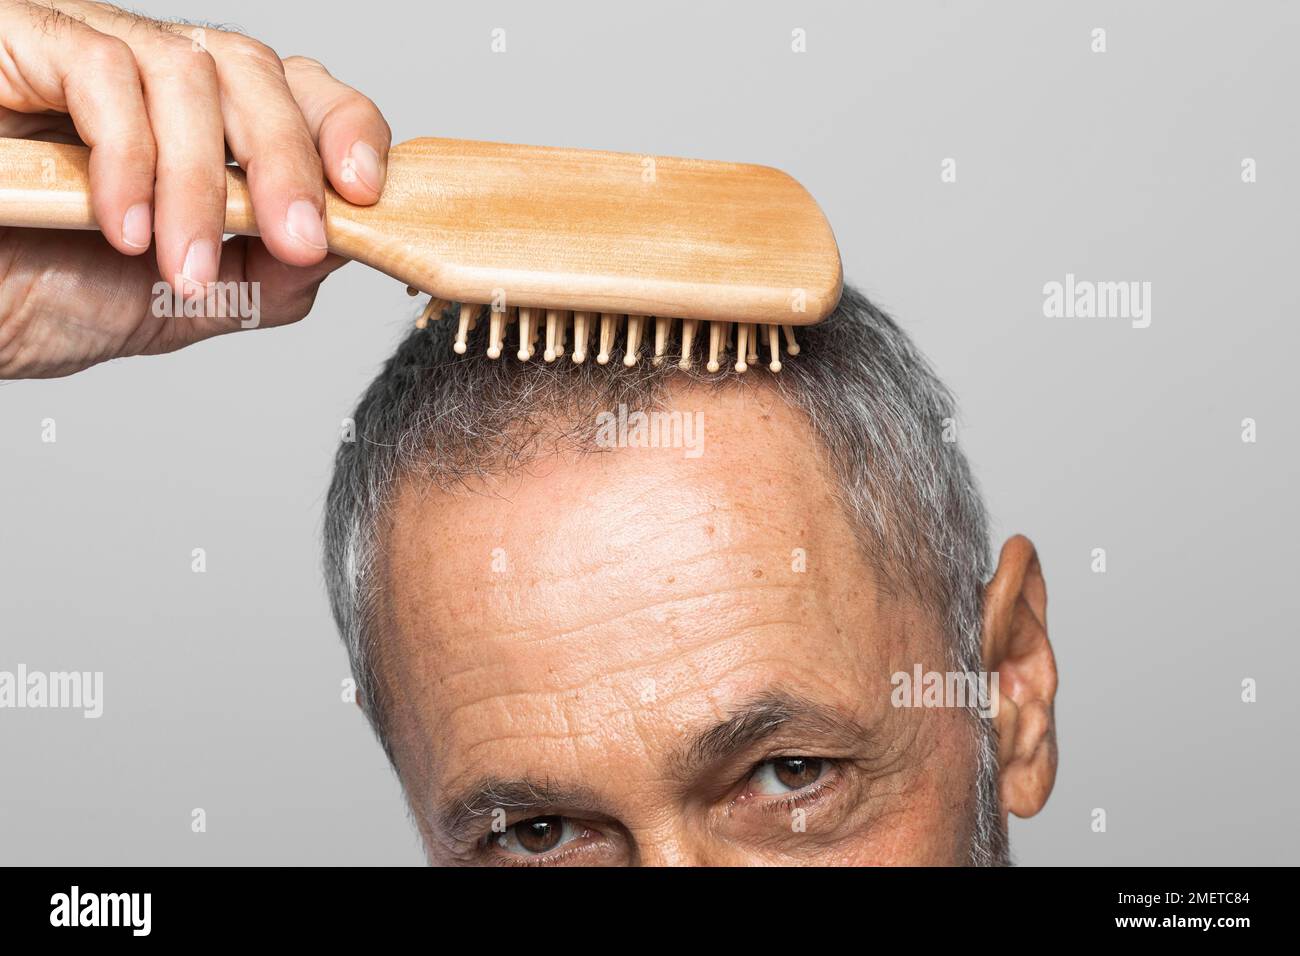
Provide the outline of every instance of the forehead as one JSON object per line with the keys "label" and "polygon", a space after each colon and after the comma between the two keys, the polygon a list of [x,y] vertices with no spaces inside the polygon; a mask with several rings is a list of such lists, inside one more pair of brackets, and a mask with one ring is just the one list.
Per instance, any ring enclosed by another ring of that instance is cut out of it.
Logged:
{"label": "forehead", "polygon": [[388,709],[400,760],[412,769],[462,775],[554,772],[557,764],[635,757],[647,766],[693,730],[728,715],[734,704],[775,686],[834,705],[865,720],[863,690],[876,687],[883,705],[894,663],[915,661],[919,614],[882,592],[833,493],[806,420],[770,393],[684,389],[673,392],[667,406],[703,427],[697,449],[618,447],[574,458],[542,458],[509,477],[490,478],[453,495],[410,482],[395,503],[387,541],[383,671],[391,695]]}

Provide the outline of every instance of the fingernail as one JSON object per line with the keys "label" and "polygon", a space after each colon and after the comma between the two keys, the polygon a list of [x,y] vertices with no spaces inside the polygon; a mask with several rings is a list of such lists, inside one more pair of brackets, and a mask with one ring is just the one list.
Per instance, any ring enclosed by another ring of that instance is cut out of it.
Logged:
{"label": "fingernail", "polygon": [[122,238],[124,243],[132,248],[143,249],[150,245],[152,234],[151,213],[149,204],[142,202],[133,205],[128,209],[124,217],[122,227]]}
{"label": "fingernail", "polygon": [[287,212],[285,223],[286,230],[291,237],[300,242],[315,249],[327,249],[327,244],[324,225],[321,215],[309,200],[297,200],[290,205]]}
{"label": "fingernail", "polygon": [[363,141],[356,141],[349,150],[349,156],[352,161],[352,165],[358,179],[365,185],[377,193],[382,190],[383,175],[378,152],[369,144]]}
{"label": "fingernail", "polygon": [[194,240],[189,247],[182,267],[183,291],[187,296],[202,292],[210,282],[217,281],[219,266],[219,258],[216,244],[211,239]]}

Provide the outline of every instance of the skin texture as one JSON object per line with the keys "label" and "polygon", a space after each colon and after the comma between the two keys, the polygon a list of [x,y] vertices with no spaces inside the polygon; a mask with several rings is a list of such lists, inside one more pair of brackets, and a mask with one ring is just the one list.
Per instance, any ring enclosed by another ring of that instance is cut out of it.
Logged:
{"label": "skin texture", "polygon": [[[321,280],[345,261],[326,252],[322,214],[326,180],[346,199],[372,205],[383,187],[391,131],[374,104],[307,57],[282,58],[264,43],[235,32],[155,21],[106,4],[71,0],[36,3],[0,0],[0,136],[90,145],[91,204],[101,233],[73,235],[32,229],[0,229],[0,379],[67,375],[113,357],[170,351],[242,326],[238,319],[213,315],[155,317],[151,311],[154,284],[162,280],[197,300],[212,281],[261,283],[261,326],[293,322],[307,314]],[[223,239],[226,152],[246,171],[260,238]]]}
{"label": "skin texture", "polygon": [[[818,466],[807,423],[768,393],[705,392],[683,387],[671,396],[676,409],[704,414],[704,453],[692,460],[679,449],[618,448],[586,456],[546,458],[509,477],[488,479],[454,496],[409,479],[395,502],[388,527],[378,661],[394,758],[431,862],[439,864],[725,865],[962,864],[967,858],[974,819],[975,740],[968,713],[957,708],[894,708],[889,675],[914,668],[947,671],[938,620],[908,596],[889,592],[862,553]],[[1045,593],[1031,544],[1019,537],[1010,541],[989,592],[985,663],[999,672],[1003,810],[1031,816],[1049,795],[1057,763],[1051,716],[1056,674],[1044,627]],[[568,818],[550,826],[560,843],[540,855],[529,855],[518,823],[537,817]],[[821,769],[787,787],[769,760],[796,756],[823,759]],[[806,552],[806,571],[793,571],[793,549]]]}

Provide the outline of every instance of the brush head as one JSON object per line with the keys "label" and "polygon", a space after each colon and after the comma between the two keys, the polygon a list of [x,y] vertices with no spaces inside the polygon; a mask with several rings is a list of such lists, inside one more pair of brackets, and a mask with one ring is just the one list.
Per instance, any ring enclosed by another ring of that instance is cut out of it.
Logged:
{"label": "brush head", "polygon": [[353,206],[332,193],[328,200],[327,225],[331,250],[372,266],[442,300],[492,306],[497,311],[528,307],[544,321],[549,309],[600,316],[659,316],[679,319],[795,326],[818,323],[836,307],[842,287],[841,261],[830,226],[810,194],[785,172],[762,166],[617,153],[427,138],[408,141],[391,149],[384,195],[374,207]]}

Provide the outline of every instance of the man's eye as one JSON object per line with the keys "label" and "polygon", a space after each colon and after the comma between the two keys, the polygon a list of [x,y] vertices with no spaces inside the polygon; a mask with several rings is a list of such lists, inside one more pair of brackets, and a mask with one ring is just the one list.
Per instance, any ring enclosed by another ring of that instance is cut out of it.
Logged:
{"label": "man's eye", "polygon": [[533,818],[516,823],[503,832],[495,835],[494,841],[499,848],[508,853],[523,856],[541,855],[582,837],[586,832],[584,828],[575,824],[567,818],[555,816]]}
{"label": "man's eye", "polygon": [[821,758],[793,756],[772,759],[760,764],[755,770],[751,778],[750,791],[756,795],[772,796],[785,794],[806,788],[817,782],[823,775],[826,763]]}

